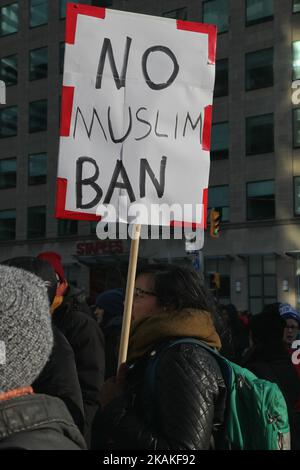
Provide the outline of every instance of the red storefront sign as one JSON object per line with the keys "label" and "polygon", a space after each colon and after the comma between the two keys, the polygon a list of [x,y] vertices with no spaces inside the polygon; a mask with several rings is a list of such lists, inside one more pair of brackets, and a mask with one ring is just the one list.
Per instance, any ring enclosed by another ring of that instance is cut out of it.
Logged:
{"label": "red storefront sign", "polygon": [[109,240],[107,241],[84,242],[80,242],[76,244],[76,256],[102,255],[117,254],[124,253],[124,249],[122,241],[118,240],[113,241]]}

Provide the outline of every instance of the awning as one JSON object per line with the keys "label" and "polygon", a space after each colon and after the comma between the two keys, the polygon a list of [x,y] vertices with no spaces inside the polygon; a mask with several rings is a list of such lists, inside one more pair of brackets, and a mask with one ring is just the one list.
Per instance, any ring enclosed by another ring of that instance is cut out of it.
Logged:
{"label": "awning", "polygon": [[226,255],[207,255],[209,256],[204,255],[205,260],[233,260],[234,258],[234,256],[229,254],[224,254]]}
{"label": "awning", "polygon": [[285,252],[286,255],[290,257],[298,259],[299,257],[300,259],[300,250],[292,250],[294,251],[289,251]]}
{"label": "awning", "polygon": [[280,257],[282,256],[278,253],[274,252],[260,252],[258,253],[247,253],[237,254],[238,257],[244,259],[246,259],[250,257],[259,256],[267,256]]}
{"label": "awning", "polygon": [[93,267],[99,265],[105,265],[118,264],[128,262],[129,258],[129,254],[125,254],[120,254],[98,255],[91,255],[83,256],[73,255],[76,260],[80,263],[88,267]]}
{"label": "awning", "polygon": [[[122,254],[118,254],[100,255],[91,255],[83,256],[73,255],[79,263],[88,267],[94,267],[98,265],[103,265],[101,266],[110,265],[125,264],[129,262],[129,253]],[[138,262],[147,260],[147,258],[143,258],[139,257]]]}

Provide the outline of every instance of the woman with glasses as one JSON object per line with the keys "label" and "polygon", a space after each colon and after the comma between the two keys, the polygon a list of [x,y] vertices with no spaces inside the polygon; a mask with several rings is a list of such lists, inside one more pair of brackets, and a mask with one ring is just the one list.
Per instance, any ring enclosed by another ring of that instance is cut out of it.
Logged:
{"label": "woman with glasses", "polygon": [[[221,345],[220,339],[214,325],[214,305],[209,293],[204,287],[198,274],[190,268],[167,265],[142,270],[137,277],[135,287],[127,365],[121,368],[117,377],[104,383],[100,409],[94,422],[92,447],[96,449],[190,450],[209,449],[211,445],[213,432],[223,421],[226,393],[224,381],[218,365],[214,357],[204,349],[192,343],[177,343],[168,348],[166,345],[179,338],[197,338],[213,348],[220,349]],[[149,363],[156,354],[160,354],[154,377],[149,378]]]}

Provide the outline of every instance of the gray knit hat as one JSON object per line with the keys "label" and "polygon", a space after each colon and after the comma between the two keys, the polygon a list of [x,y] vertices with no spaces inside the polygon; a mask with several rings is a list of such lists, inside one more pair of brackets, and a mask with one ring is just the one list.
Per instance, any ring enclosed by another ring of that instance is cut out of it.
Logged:
{"label": "gray knit hat", "polygon": [[17,388],[31,385],[45,366],[51,352],[53,344],[53,337],[47,290],[43,281],[33,274],[18,268],[0,265],[0,343],[1,347],[0,362],[0,393]]}

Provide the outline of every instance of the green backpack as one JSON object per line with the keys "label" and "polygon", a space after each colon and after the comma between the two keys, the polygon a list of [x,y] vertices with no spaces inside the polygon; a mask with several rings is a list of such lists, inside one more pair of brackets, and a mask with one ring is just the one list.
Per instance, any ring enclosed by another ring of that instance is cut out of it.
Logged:
{"label": "green backpack", "polygon": [[[145,384],[148,391],[148,402],[154,403],[155,397],[155,376],[158,363],[162,353],[178,343],[195,344],[212,353],[219,365],[227,388],[227,404],[224,423],[221,429],[214,438],[216,449],[253,450],[290,450],[290,430],[286,403],[282,393],[277,385],[266,380],[260,379],[247,369],[243,368],[221,356],[218,352],[197,339],[187,337],[169,341],[156,350],[155,354],[150,355],[149,363],[147,367]],[[152,398],[149,402],[149,393]]]}

